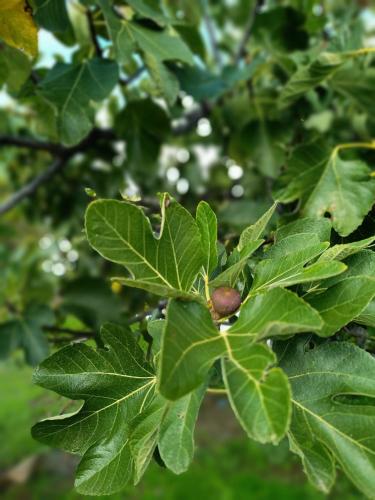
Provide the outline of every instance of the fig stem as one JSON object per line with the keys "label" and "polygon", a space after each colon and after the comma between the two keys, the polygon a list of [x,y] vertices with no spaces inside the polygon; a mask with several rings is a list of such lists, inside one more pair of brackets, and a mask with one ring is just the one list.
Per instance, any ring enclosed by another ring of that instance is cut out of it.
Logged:
{"label": "fig stem", "polygon": [[204,279],[205,295],[207,303],[210,304],[211,300],[210,299],[209,284],[208,286],[209,279],[207,274],[205,272],[204,277]]}
{"label": "fig stem", "polygon": [[208,388],[207,391],[207,393],[214,394],[227,394],[227,390],[223,388]]}

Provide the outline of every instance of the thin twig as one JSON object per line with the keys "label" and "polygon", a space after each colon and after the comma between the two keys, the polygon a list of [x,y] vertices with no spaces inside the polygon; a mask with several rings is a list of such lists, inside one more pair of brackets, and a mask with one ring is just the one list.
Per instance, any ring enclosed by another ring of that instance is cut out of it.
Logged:
{"label": "thin twig", "polygon": [[62,157],[57,157],[53,162],[46,170],[37,176],[31,181],[14,194],[5,202],[0,206],[0,215],[4,214],[13,208],[17,205],[24,199],[32,196],[39,187],[40,186],[48,181],[53,177],[67,165],[68,158]]}
{"label": "thin twig", "polygon": [[235,56],[235,63],[239,63],[242,58],[246,52],[246,45],[250,37],[256,16],[256,15],[262,6],[265,0],[257,0],[254,7],[251,11],[246,24],[244,33]]}
{"label": "thin twig", "polygon": [[203,6],[203,17],[207,30],[208,37],[210,42],[214,59],[217,65],[220,67],[222,66],[222,60],[216,36],[215,29],[212,19],[209,13],[208,6],[208,0],[202,0]]}

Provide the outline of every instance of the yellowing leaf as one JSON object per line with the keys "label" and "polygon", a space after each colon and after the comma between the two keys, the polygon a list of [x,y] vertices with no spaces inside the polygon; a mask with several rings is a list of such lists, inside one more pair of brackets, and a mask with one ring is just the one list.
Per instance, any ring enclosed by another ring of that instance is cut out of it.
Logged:
{"label": "yellowing leaf", "polygon": [[0,0],[0,38],[4,40],[7,44],[23,51],[32,56],[36,56],[38,48],[38,44],[37,29],[32,17],[31,13],[24,0],[9,0],[11,1]]}
{"label": "yellowing leaf", "polygon": [[23,0],[0,0],[0,10],[7,10],[12,9],[18,4],[23,3]]}

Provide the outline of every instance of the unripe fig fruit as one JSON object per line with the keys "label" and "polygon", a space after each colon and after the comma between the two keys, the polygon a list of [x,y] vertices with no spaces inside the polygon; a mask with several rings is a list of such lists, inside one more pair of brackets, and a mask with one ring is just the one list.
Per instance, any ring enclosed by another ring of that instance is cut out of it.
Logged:
{"label": "unripe fig fruit", "polygon": [[241,303],[241,298],[240,294],[237,290],[230,287],[222,287],[215,289],[211,296],[211,300],[214,311],[221,317],[228,316],[232,314],[240,307]]}

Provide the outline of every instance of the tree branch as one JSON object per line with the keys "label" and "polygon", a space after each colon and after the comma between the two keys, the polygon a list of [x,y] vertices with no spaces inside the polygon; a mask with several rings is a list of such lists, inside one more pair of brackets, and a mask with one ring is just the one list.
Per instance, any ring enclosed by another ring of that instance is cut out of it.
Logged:
{"label": "tree branch", "polygon": [[2,215],[9,211],[22,201],[24,199],[33,195],[40,185],[44,184],[48,181],[55,175],[64,168],[69,158],[63,157],[57,157],[50,166],[49,168],[36,177],[13,195],[4,203],[0,207],[0,215]]}
{"label": "tree branch", "polygon": [[208,0],[203,0],[203,17],[207,30],[208,37],[210,42],[214,59],[217,65],[220,67],[222,66],[222,60],[221,56],[216,37],[215,30],[213,23],[208,11]]}
{"label": "tree branch", "polygon": [[102,55],[102,50],[99,44],[96,34],[95,26],[93,17],[92,12],[89,7],[86,13],[91,37],[95,50],[97,57],[101,58],[103,54]]}
{"label": "tree branch", "polygon": [[256,15],[264,3],[264,0],[257,0],[254,7],[250,13],[249,17],[246,24],[244,33],[239,45],[235,58],[235,63],[239,63],[241,59],[246,53],[246,45],[250,37],[256,16]]}
{"label": "tree branch", "polygon": [[121,85],[126,86],[130,85],[132,83],[138,79],[146,69],[146,66],[141,66],[132,74],[128,77],[124,78],[120,78],[119,82],[120,82]]}
{"label": "tree branch", "polygon": [[17,137],[6,135],[0,135],[0,147],[7,146],[13,146],[23,148],[27,148],[33,150],[41,150],[49,152],[56,155],[60,155],[64,150],[65,148],[59,144],[54,143],[50,142],[45,142],[25,137]]}
{"label": "tree branch", "polygon": [[[36,192],[39,187],[47,182],[66,167],[71,157],[78,153],[86,150],[90,147],[96,144],[98,139],[103,138],[110,140],[115,138],[113,131],[109,130],[101,130],[95,128],[89,135],[78,144],[69,148],[62,146],[57,149],[58,153],[50,166],[43,172],[38,175],[27,184],[14,194],[0,206],[0,216],[8,212],[26,198],[30,197]],[[40,143],[37,141],[31,141],[34,149],[45,149],[46,143]],[[25,146],[23,140],[21,145]]]}

